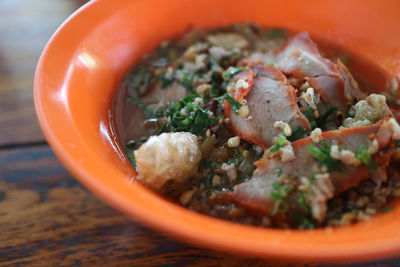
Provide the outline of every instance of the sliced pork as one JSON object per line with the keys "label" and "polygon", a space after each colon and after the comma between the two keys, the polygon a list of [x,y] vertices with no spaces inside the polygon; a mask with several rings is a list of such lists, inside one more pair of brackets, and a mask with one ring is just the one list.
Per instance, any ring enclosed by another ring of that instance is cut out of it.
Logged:
{"label": "sliced pork", "polygon": [[303,32],[293,37],[281,51],[277,55],[276,64],[286,75],[290,75],[307,80],[312,87],[320,94],[323,100],[331,106],[336,106],[342,111],[346,111],[346,104],[344,90],[344,81],[334,64],[328,59],[321,57],[318,51],[317,46],[310,38],[307,33]]}
{"label": "sliced pork", "polygon": [[242,64],[253,64],[261,62],[271,64],[280,68],[284,74],[290,77],[295,77],[309,83],[321,96],[327,107],[337,106],[342,112],[346,111],[345,91],[344,90],[345,82],[335,65],[328,59],[321,56],[316,45],[306,32],[302,32],[290,39],[286,45],[274,53],[270,53],[264,54],[257,52],[251,55],[247,58],[243,60]]}
{"label": "sliced pork", "polygon": [[350,95],[351,97],[356,99],[358,101],[365,98],[366,96],[359,88],[358,84],[352,75],[344,64],[339,60],[338,60],[337,64],[337,68],[344,80],[344,90],[346,95]]}
{"label": "sliced pork", "polygon": [[[386,165],[393,151],[393,138],[398,138],[397,134],[398,124],[392,119],[387,118],[372,126],[346,129],[322,133],[322,141],[331,145],[331,150],[336,145],[340,148],[340,152],[346,151],[353,156],[353,162],[343,156],[339,159],[344,161],[342,170],[326,170],[319,173],[316,169],[320,164],[309,151],[309,146],[319,147],[310,137],[302,139],[292,143],[295,159],[289,162],[285,162],[278,156],[271,156],[268,150],[264,153],[264,157],[256,163],[257,168],[250,180],[236,186],[230,196],[237,203],[261,214],[268,215],[272,213],[277,201],[273,196],[272,192],[276,191],[275,184],[281,181],[283,177],[287,177],[293,192],[299,192],[302,184],[309,184],[303,190],[308,192],[306,199],[314,217],[319,221],[323,220],[326,210],[326,201],[334,195],[357,185],[361,180],[365,179],[374,171],[358,160],[356,156],[362,146],[369,149],[374,149],[373,160],[379,165]],[[286,201],[295,201],[287,205],[293,209],[299,209],[295,199],[289,197]],[[378,147],[372,148],[374,141]]]}
{"label": "sliced pork", "polygon": [[234,113],[228,103],[224,103],[225,116],[230,119],[230,127],[232,131],[243,139],[254,143],[265,148],[269,147],[273,142],[273,138],[282,131],[278,128],[274,128],[274,123],[278,121],[284,122],[290,125],[293,130],[300,126],[309,130],[311,129],[310,125],[306,117],[302,114],[297,105],[296,100],[296,96],[294,88],[288,84],[287,80],[283,74],[275,68],[271,66],[259,66],[254,66],[253,70],[257,76],[254,80],[254,84],[246,93],[244,99],[249,111],[248,116],[244,117]]}

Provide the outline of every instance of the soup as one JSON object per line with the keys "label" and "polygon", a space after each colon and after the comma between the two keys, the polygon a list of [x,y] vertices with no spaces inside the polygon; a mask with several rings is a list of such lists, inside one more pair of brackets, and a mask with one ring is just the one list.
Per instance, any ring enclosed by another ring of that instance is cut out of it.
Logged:
{"label": "soup", "polygon": [[210,31],[195,29],[176,40],[165,41],[154,51],[146,55],[126,77],[118,94],[115,109],[116,128],[126,148],[126,154],[138,174],[136,179],[159,194],[194,211],[240,223],[264,227],[304,229],[347,224],[369,219],[377,213],[390,211],[392,207],[388,203],[400,194],[400,177],[398,172],[400,128],[395,118],[397,114],[397,79],[390,80],[375,66],[339,49],[320,42],[318,46],[306,32],[292,33],[283,29],[262,28],[252,24],[242,24]]}

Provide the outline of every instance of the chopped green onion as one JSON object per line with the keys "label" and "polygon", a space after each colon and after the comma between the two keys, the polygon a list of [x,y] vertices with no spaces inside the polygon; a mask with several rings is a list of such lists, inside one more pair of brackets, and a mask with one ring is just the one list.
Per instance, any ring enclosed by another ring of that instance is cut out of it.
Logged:
{"label": "chopped green onion", "polygon": [[193,88],[193,82],[195,75],[193,72],[183,71],[182,70],[183,78],[180,82],[179,80],[178,83],[185,87],[188,90],[192,90]]}
{"label": "chopped green onion", "polygon": [[334,170],[343,171],[344,167],[342,162],[339,160],[332,158],[330,154],[331,149],[331,145],[328,143],[324,142],[320,142],[317,147],[310,145],[308,146],[308,150],[310,153],[314,158],[316,160],[324,165],[329,169],[327,170]]}
{"label": "chopped green onion", "polygon": [[309,207],[305,202],[306,196],[306,194],[303,190],[301,193],[301,196],[297,198],[297,203],[305,212],[310,213],[311,213],[311,211]]}
{"label": "chopped green onion", "polygon": [[278,151],[281,147],[283,147],[287,139],[286,138],[284,135],[281,135],[279,138],[278,142],[274,145],[269,148],[270,152],[274,152]]}
{"label": "chopped green onion", "polygon": [[387,206],[383,208],[382,208],[380,212],[383,213],[391,212],[394,208],[393,206]]}
{"label": "chopped green onion", "polygon": [[375,162],[372,157],[370,153],[364,144],[362,144],[359,149],[357,155],[357,159],[358,159],[365,165],[370,169],[375,170],[377,170],[379,167]]}
{"label": "chopped green onion", "polygon": [[295,212],[293,212],[292,217],[302,228],[307,229],[314,229],[315,227],[315,226],[311,221]]}
{"label": "chopped green onion", "polygon": [[222,74],[222,78],[225,80],[228,80],[235,75],[241,72],[244,68],[245,67],[239,66],[231,68],[229,68],[226,72],[225,70]]}
{"label": "chopped green onion", "polygon": [[279,195],[280,194],[274,191],[272,191],[270,195],[270,197],[276,200],[278,200],[282,197]]}
{"label": "chopped green onion", "polygon": [[322,162],[327,158],[327,155],[322,151],[316,147],[315,147],[311,145],[309,145],[308,148],[308,150],[311,154],[317,161]]}

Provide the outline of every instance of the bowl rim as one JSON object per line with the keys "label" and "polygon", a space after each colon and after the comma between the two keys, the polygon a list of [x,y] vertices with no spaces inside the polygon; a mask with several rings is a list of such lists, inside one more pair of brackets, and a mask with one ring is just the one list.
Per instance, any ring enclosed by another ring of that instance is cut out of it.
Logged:
{"label": "bowl rim", "polygon": [[[137,219],[155,228],[171,234],[194,245],[218,250],[238,253],[242,255],[266,258],[282,258],[290,260],[298,259],[319,261],[362,260],[392,256],[400,252],[400,236],[395,237],[391,240],[377,240],[369,242],[353,240],[352,244],[346,244],[341,247],[336,241],[324,247],[315,243],[308,244],[307,239],[320,235],[334,241],[336,236],[332,236],[331,231],[344,232],[339,229],[321,229],[310,231],[284,230],[274,229],[259,229],[255,227],[239,225],[229,222],[194,213],[186,209],[173,204],[165,204],[169,211],[164,211],[162,221],[149,211],[134,205],[125,195],[120,195],[96,180],[92,170],[88,170],[81,166],[54,132],[54,122],[50,120],[43,108],[44,101],[48,96],[41,90],[43,75],[43,66],[54,49],[55,45],[66,32],[73,30],[72,23],[77,24],[81,18],[98,9],[104,8],[106,0],[95,0],[87,3],[74,12],[57,30],[46,45],[39,60],[35,74],[34,83],[34,99],[37,116],[44,135],[57,156],[71,173],[82,183],[108,204],[114,207],[133,218]],[[240,233],[247,232],[252,238],[263,232],[263,236],[269,235],[273,240],[241,240],[231,235],[236,232]],[[176,213],[187,221],[177,222],[172,218]],[[123,0],[116,6],[128,3],[139,2],[139,0],[131,1]],[[216,237],[213,239],[203,233],[214,233]],[[83,148],[84,153],[88,152],[91,148]],[[166,218],[164,214],[168,214],[171,218]],[[200,225],[191,225],[197,221]],[[257,248],[255,244],[265,246]],[[357,225],[350,228],[358,229]],[[294,243],[288,244],[289,239]],[[358,225],[368,224],[363,222]]]}

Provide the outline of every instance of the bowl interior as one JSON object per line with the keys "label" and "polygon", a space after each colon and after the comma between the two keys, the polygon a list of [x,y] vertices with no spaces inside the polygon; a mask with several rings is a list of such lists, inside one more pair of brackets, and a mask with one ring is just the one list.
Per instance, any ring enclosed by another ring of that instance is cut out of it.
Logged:
{"label": "bowl interior", "polygon": [[118,144],[117,135],[110,126],[112,99],[117,87],[126,73],[140,58],[142,54],[155,48],[161,41],[181,34],[194,25],[208,28],[224,26],[239,22],[252,21],[262,25],[283,27],[295,31],[308,31],[312,36],[339,46],[372,62],[381,68],[388,77],[400,77],[400,2],[394,0],[385,2],[357,0],[351,1],[263,1],[249,0],[245,2],[230,0],[214,1],[210,0],[196,1],[128,0],[112,1],[101,0],[89,2],[64,23],[49,42],[39,62],[35,79],[35,104],[40,123],[50,144],[64,164],[81,182],[109,204],[134,217],[157,228],[168,232],[197,245],[253,256],[311,260],[359,260],[387,256],[400,252],[400,233],[397,229],[397,222],[400,218],[400,206],[387,214],[379,215],[369,221],[346,227],[305,231],[263,229],[235,224],[194,213],[165,200],[131,179],[135,175]]}

